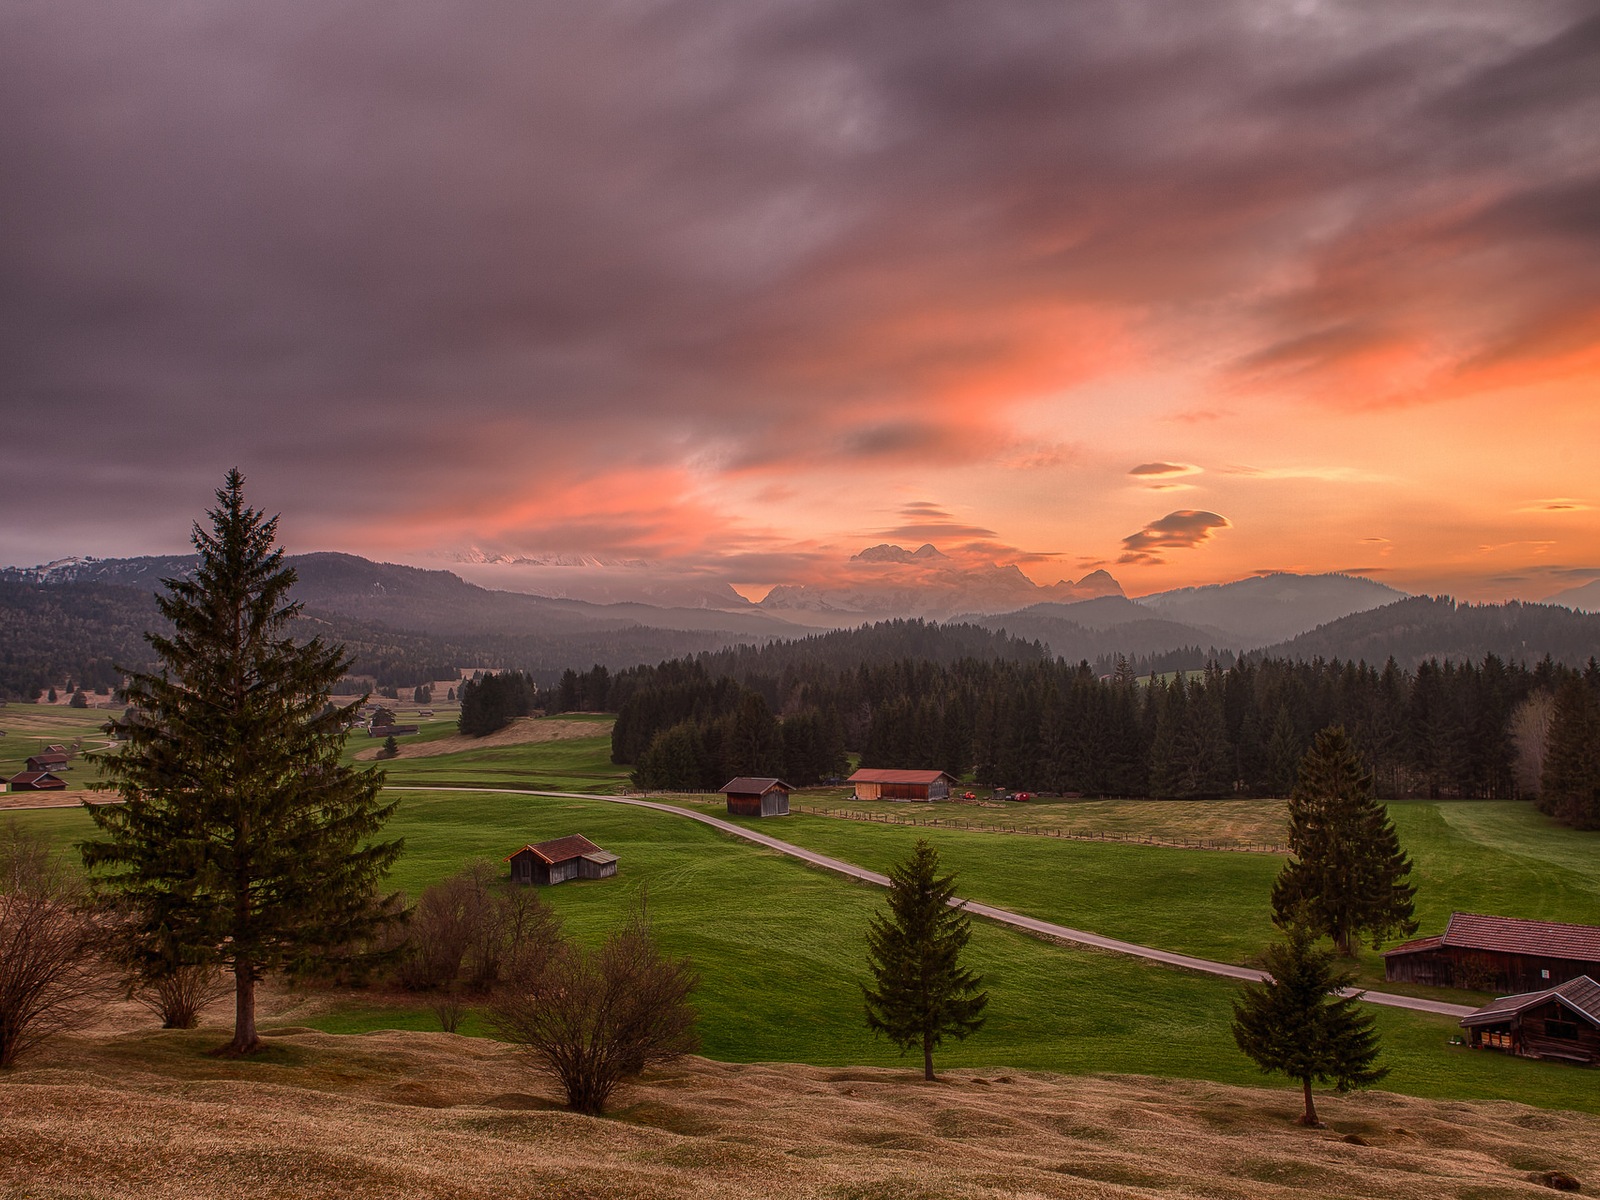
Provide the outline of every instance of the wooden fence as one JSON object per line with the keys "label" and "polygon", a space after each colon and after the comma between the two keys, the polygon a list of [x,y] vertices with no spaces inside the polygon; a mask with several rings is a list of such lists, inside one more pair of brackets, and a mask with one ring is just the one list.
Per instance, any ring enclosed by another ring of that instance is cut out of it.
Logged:
{"label": "wooden fence", "polygon": [[925,817],[853,810],[793,805],[790,811],[805,815],[897,825],[1046,837],[1073,840],[1108,842],[1171,848],[1278,854],[1288,853],[1288,847],[1274,844],[1227,842],[1209,839],[1164,838],[1113,831],[1094,831],[1078,832],[1051,828],[988,823],[953,817]]}

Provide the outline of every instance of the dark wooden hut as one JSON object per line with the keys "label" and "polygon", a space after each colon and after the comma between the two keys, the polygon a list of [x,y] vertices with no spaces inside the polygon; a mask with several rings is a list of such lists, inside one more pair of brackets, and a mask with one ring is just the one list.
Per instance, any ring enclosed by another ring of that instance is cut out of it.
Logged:
{"label": "dark wooden hut", "polygon": [[30,770],[12,776],[7,781],[11,790],[16,792],[31,791],[61,790],[66,788],[66,781],[47,771],[36,771]]}
{"label": "dark wooden hut", "polygon": [[720,791],[726,796],[728,815],[764,817],[788,815],[790,786],[778,778],[756,777],[738,777],[728,782]]}
{"label": "dark wooden hut", "polygon": [[70,760],[68,755],[63,752],[45,751],[26,758],[26,770],[36,772],[51,772],[68,768]]}
{"label": "dark wooden hut", "polygon": [[507,857],[513,882],[545,886],[561,883],[573,879],[601,879],[614,876],[617,872],[618,856],[601,848],[582,835],[570,835],[562,838],[525,846]]}
{"label": "dark wooden hut", "polygon": [[915,801],[939,801],[948,799],[952,788],[958,781],[948,773],[938,770],[885,769],[863,768],[853,773],[847,781],[855,787],[855,798],[863,800],[885,799]]}
{"label": "dark wooden hut", "polygon": [[1451,915],[1444,934],[1410,941],[1384,952],[1386,980],[1522,994],[1552,987],[1583,976],[1600,977],[1600,927],[1457,912]]}
{"label": "dark wooden hut", "polygon": [[1460,1024],[1468,1031],[1472,1048],[1493,1048],[1524,1056],[1589,1064],[1600,1062],[1600,985],[1585,975],[1552,988],[1500,998],[1462,1019]]}

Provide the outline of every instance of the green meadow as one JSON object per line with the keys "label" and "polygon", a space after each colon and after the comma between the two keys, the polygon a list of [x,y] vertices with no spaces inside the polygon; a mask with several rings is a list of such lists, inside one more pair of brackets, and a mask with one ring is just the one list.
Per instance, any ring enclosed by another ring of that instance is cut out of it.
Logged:
{"label": "green meadow", "polygon": [[[901,1060],[893,1048],[870,1037],[860,1018],[865,925],[881,894],[675,816],[592,801],[496,793],[402,792],[391,832],[407,842],[391,882],[412,894],[477,856],[501,860],[524,843],[580,832],[621,855],[617,880],[562,885],[544,893],[572,932],[591,942],[603,936],[642,891],[664,947],[693,958],[702,980],[697,996],[705,1054],[723,1060],[892,1065]],[[968,953],[991,991],[989,1022],[979,1036],[941,1049],[941,1066],[1161,1075],[1246,1083],[1265,1081],[1234,1048],[1228,1028],[1235,984],[1114,955],[1062,947],[979,921]],[[934,831],[794,818],[766,824],[769,831],[875,866],[885,865],[919,833],[931,832],[970,893],[1099,930],[1099,917],[1120,925],[1103,931],[1185,949],[1234,947],[1245,958],[1266,934],[1261,888],[1276,864],[1266,856],[1155,849]],[[1424,1096],[1503,1099],[1600,1111],[1592,1072],[1465,1050],[1449,1043],[1457,1026],[1448,1018],[1378,1008],[1392,1090]],[[1545,891],[1489,878],[1499,864],[1485,858],[1456,880],[1464,890],[1475,877],[1492,889],[1480,898],[1579,895],[1593,868],[1569,840],[1519,820],[1523,806],[1473,806],[1477,828],[1468,834],[1449,820],[1411,821],[1440,807],[1405,808],[1407,825],[1438,830],[1413,850],[1422,872],[1436,849],[1464,842],[1487,854],[1525,826],[1524,839],[1498,851],[1513,859],[1544,846],[1545,869],[1571,872],[1567,890]],[[314,1024],[334,1032],[433,1027],[427,1011],[376,993],[351,993]],[[90,832],[81,810],[23,812],[15,818],[67,844]],[[473,1017],[464,1031],[489,1032]]]}

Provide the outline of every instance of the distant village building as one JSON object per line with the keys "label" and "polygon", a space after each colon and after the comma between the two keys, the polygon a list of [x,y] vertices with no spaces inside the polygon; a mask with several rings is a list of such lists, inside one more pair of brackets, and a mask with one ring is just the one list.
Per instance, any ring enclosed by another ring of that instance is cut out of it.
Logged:
{"label": "distant village building", "polygon": [[28,770],[12,776],[7,781],[11,790],[15,792],[61,790],[66,788],[66,782],[49,771]]}
{"label": "distant village building", "polygon": [[47,751],[26,758],[26,767],[28,771],[39,772],[50,772],[69,768],[69,756],[63,752]]}
{"label": "distant village building", "polygon": [[573,879],[605,879],[617,874],[618,856],[603,849],[581,835],[570,836],[525,846],[505,859],[511,864],[511,880],[516,883],[545,886],[557,884]]}
{"label": "distant village building", "polygon": [[738,777],[728,782],[720,791],[726,796],[728,815],[763,817],[789,815],[789,794],[792,788],[780,779],[761,777]]}
{"label": "distant village building", "polygon": [[1600,985],[1585,975],[1552,988],[1500,998],[1462,1019],[1460,1024],[1468,1030],[1471,1047],[1499,1049],[1522,1056],[1587,1064],[1600,1063]]}
{"label": "distant village building", "polygon": [[1600,979],[1600,927],[1458,912],[1452,913],[1444,934],[1410,941],[1384,952],[1386,980],[1522,994],[1553,987],[1584,976]]}
{"label": "distant village building", "polygon": [[952,786],[959,782],[945,771],[933,770],[862,769],[853,773],[847,781],[853,785],[855,798],[862,800],[880,799],[918,801],[939,801],[949,799]]}

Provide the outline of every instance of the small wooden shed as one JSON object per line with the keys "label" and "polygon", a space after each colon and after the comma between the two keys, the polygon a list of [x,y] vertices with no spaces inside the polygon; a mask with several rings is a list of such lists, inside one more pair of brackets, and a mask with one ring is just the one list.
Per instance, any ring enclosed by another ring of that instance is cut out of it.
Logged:
{"label": "small wooden shed", "polygon": [[618,856],[603,849],[582,835],[570,835],[562,838],[525,846],[507,857],[511,867],[511,880],[516,883],[546,886],[560,883],[573,879],[602,879],[614,876],[617,872]]}
{"label": "small wooden shed", "polygon": [[1386,980],[1522,994],[1556,986],[1582,976],[1600,979],[1600,927],[1457,912],[1451,914],[1444,934],[1409,941],[1384,952]]}
{"label": "small wooden shed", "polygon": [[760,817],[788,815],[791,786],[777,778],[757,777],[738,777],[728,782],[720,791],[727,797],[727,814]]}
{"label": "small wooden shed", "polygon": [[30,770],[12,776],[7,781],[12,792],[62,790],[66,788],[66,781],[48,771],[38,771]]}
{"label": "small wooden shed", "polygon": [[853,773],[847,781],[854,786],[856,799],[865,800],[883,799],[917,801],[939,801],[949,799],[952,786],[959,782],[956,778],[941,770],[922,770],[862,768]]}
{"label": "small wooden shed", "polygon": [[1600,985],[1585,975],[1554,988],[1500,998],[1462,1019],[1460,1023],[1469,1032],[1471,1047],[1499,1049],[1522,1056],[1587,1064],[1600,1063]]}
{"label": "small wooden shed", "polygon": [[69,768],[70,761],[66,752],[44,751],[26,758],[26,770],[37,772],[51,772]]}

